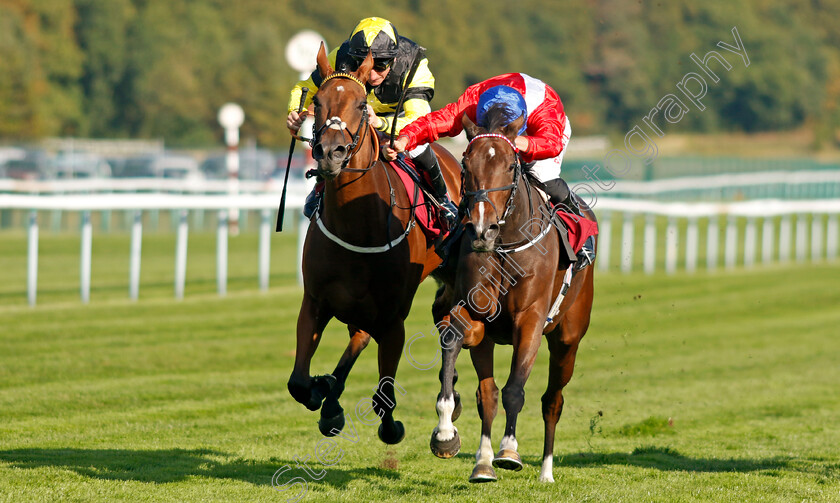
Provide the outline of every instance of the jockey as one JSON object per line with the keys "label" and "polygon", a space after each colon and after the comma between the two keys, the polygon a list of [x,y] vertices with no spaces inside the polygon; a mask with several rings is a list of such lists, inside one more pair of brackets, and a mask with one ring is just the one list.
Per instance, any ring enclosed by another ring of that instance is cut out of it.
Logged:
{"label": "jockey", "polygon": [[[362,19],[351,33],[350,37],[328,55],[331,64],[337,71],[354,72],[370,52],[375,62],[366,86],[369,93],[367,99],[370,124],[382,133],[389,134],[395,121],[397,134],[408,124],[431,111],[430,102],[434,94],[434,77],[429,69],[424,48],[407,38],[398,35],[396,28],[387,20],[375,17]],[[428,172],[437,198],[444,209],[444,217],[450,222],[457,220],[457,209],[448,197],[447,190],[436,156],[427,143],[409,151],[409,156],[414,160],[417,167]],[[288,109],[287,128],[295,135],[308,112],[297,113],[296,108],[299,104],[302,88],[317,89],[324,80],[316,69],[307,80],[299,82],[291,92]],[[303,214],[310,218],[318,202],[314,191],[307,197]],[[396,108],[406,86],[404,103],[399,116],[395,116]],[[416,64],[416,70],[410,83],[406,81],[411,70]],[[306,97],[305,110],[311,102],[312,93]]]}
{"label": "jockey", "polygon": [[459,134],[463,129],[461,118],[464,113],[479,126],[486,127],[483,123],[484,115],[492,105],[504,104],[509,112],[509,123],[525,114],[526,122],[514,142],[523,161],[529,164],[529,169],[542,184],[553,205],[563,205],[574,213],[581,214],[566,182],[560,176],[562,159],[571,134],[570,124],[557,93],[544,82],[522,73],[510,73],[491,78],[467,88],[457,101],[419,119],[402,129],[393,149],[386,147],[384,154],[386,158],[394,158],[398,152],[413,149],[422,144],[435,141],[442,136],[450,137]]}

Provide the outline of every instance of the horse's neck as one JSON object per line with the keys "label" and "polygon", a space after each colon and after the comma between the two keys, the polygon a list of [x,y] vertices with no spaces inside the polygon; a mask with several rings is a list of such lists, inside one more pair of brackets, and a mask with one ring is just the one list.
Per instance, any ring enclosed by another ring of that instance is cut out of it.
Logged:
{"label": "horse's neck", "polygon": [[[342,237],[363,236],[367,231],[381,241],[390,210],[390,190],[386,171],[387,167],[381,165],[381,161],[375,160],[376,146],[369,142],[365,142],[351,160],[347,167],[351,169],[366,170],[362,172],[347,171],[343,172],[333,180],[326,183],[323,203],[324,207],[322,213],[324,221],[332,231]],[[374,137],[372,141],[379,141]]]}
{"label": "horse's neck", "polygon": [[500,241],[507,243],[512,243],[521,241],[528,237],[527,232],[533,232],[533,229],[523,229],[532,222],[534,222],[546,220],[545,211],[541,212],[540,207],[545,203],[539,192],[532,183],[527,182],[523,173],[520,179],[515,198],[511,202],[515,207],[506,218],[505,224],[501,228]]}

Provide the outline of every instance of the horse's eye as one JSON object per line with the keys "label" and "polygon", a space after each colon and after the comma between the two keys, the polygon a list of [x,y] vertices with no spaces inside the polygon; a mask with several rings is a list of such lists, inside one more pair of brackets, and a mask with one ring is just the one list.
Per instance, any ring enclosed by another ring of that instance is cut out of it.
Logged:
{"label": "horse's eye", "polygon": [[365,101],[364,101],[360,103],[358,107],[361,110],[366,110],[367,106],[367,102]]}

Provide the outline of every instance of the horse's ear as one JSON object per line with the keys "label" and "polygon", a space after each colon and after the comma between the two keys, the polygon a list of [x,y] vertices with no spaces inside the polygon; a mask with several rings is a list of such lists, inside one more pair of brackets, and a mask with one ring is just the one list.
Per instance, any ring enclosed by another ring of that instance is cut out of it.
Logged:
{"label": "horse's ear", "polygon": [[368,82],[374,62],[373,61],[372,53],[369,51],[367,56],[359,66],[354,75],[364,84]]}
{"label": "horse's ear", "polygon": [[508,138],[514,140],[518,134],[524,123],[525,119],[525,115],[524,112],[521,116],[510,123],[502,129],[502,134]]}
{"label": "horse's ear", "polygon": [[462,122],[463,128],[466,133],[468,140],[470,140],[474,137],[481,133],[481,128],[474,123],[468,116],[465,112],[462,117]]}
{"label": "horse's ear", "polygon": [[321,42],[316,61],[318,70],[322,79],[333,73],[333,69],[329,62],[326,52],[324,42]]}

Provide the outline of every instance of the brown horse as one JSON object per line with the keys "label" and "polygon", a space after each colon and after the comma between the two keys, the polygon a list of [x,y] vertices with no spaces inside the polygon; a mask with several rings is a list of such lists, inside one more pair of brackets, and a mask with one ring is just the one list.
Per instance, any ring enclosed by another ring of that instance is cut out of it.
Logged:
{"label": "brown horse", "polygon": [[[372,338],[377,341],[380,381],[369,407],[381,420],[378,437],[386,443],[398,443],[404,436],[404,426],[393,418],[395,386],[404,394],[394,379],[405,339],[404,322],[419,284],[441,264],[441,259],[414,220],[414,210],[391,165],[379,160],[379,145],[375,130],[368,122],[366,86],[373,63],[370,54],[354,73],[333,72],[322,44],[317,58],[318,68],[323,81],[313,100],[315,124],[313,156],[318,162],[317,172],[326,180],[323,199],[306,236],[303,253],[304,294],[298,320],[295,365],[287,385],[291,395],[310,410],[321,408],[320,431],[327,436],[337,435],[344,426],[344,415],[339,400],[347,377],[356,359]],[[310,363],[326,325],[334,317],[349,326],[350,342],[332,374],[314,377],[310,376]],[[453,196],[460,192],[460,165],[451,154],[435,146],[444,176]]]}
{"label": "brown horse", "polygon": [[[549,211],[541,212],[538,206],[546,204],[539,192],[529,183],[516,154],[513,141],[523,121],[523,116],[504,128],[495,126],[493,109],[487,114],[488,130],[478,128],[465,114],[463,121],[470,143],[464,155],[464,192],[467,211],[465,235],[461,241],[455,282],[440,289],[433,310],[441,335],[442,348],[441,391],[437,405],[439,421],[431,437],[431,449],[439,457],[450,458],[460,451],[460,439],[453,423],[457,408],[455,361],[461,348],[468,348],[479,380],[476,396],[483,430],[470,482],[495,481],[494,467],[516,470],[522,469],[515,432],[517,417],[524,404],[524,386],[534,364],[543,334],[547,341],[550,353],[548,386],[542,400],[545,435],[541,481],[553,482],[552,468],[555,428],[563,407],[562,389],[571,379],[578,346],[588,327],[593,299],[593,267],[586,267],[572,275],[571,260],[564,252]],[[509,378],[501,393],[506,416],[505,432],[498,452],[494,457],[491,442],[491,425],[497,411],[498,391],[493,375],[494,344],[512,344],[514,348]],[[586,217],[594,221],[594,214],[586,207]]]}

